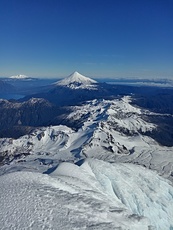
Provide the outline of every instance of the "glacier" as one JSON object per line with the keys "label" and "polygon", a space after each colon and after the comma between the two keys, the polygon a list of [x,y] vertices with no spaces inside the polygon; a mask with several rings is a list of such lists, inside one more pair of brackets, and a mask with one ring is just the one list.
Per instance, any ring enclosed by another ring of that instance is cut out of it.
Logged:
{"label": "glacier", "polygon": [[93,100],[79,106],[72,107],[72,112],[67,116],[66,121],[81,122],[80,128],[74,129],[64,125],[37,128],[31,133],[17,139],[5,138],[0,138],[0,152],[3,159],[0,169],[0,192],[1,196],[0,203],[0,229],[96,229],[165,230],[171,230],[173,226],[173,189],[172,185],[173,179],[172,175],[173,169],[173,147],[161,146],[153,139],[144,133],[157,129],[156,125],[143,119],[143,115],[151,115],[151,112],[132,105],[130,97],[126,96],[112,100]]}
{"label": "glacier", "polygon": [[173,227],[173,188],[169,183],[169,181],[159,176],[154,172],[143,167],[124,163],[116,163],[112,164],[96,159],[88,159],[80,166],[67,162],[62,163],[49,175],[33,172],[16,172],[10,173],[0,176],[0,192],[1,196],[0,203],[0,226],[1,230],[10,229],[97,229],[148,230],[146,229],[168,230]]}
{"label": "glacier", "polygon": [[82,120],[82,124],[78,131],[64,125],[37,128],[35,131],[28,135],[23,136],[17,139],[7,138],[0,138],[0,152],[4,157],[4,165],[1,166],[0,175],[10,171],[16,171],[16,167],[18,169],[43,172],[52,167],[56,167],[59,162],[64,161],[71,161],[75,162],[81,159],[90,158],[94,158],[114,163],[114,162],[139,164],[156,171],[165,178],[173,181],[172,173],[173,171],[173,147],[161,146],[153,139],[144,133],[158,128],[155,124],[145,121],[142,116],[145,115],[151,114],[151,112],[134,106],[130,104],[130,97],[127,96],[120,99],[111,100],[92,100],[80,106],[73,106],[73,111],[65,118],[70,121],[77,122]]}

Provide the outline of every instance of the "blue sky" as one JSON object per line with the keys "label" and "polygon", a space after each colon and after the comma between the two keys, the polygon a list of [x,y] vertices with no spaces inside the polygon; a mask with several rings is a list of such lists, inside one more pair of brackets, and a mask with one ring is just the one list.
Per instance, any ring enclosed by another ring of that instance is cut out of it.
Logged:
{"label": "blue sky", "polygon": [[160,78],[173,78],[173,0],[66,0],[0,0],[0,77],[18,74],[24,74],[35,77],[61,77],[66,76],[76,70],[87,76],[100,77],[108,77],[115,78],[119,77]]}

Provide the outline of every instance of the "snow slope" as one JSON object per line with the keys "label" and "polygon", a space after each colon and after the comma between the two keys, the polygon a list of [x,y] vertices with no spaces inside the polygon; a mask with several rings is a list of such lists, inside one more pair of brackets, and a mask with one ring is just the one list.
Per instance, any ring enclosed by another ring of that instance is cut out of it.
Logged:
{"label": "snow slope", "polygon": [[151,113],[146,110],[142,110],[131,105],[129,97],[124,97],[121,99],[117,99],[112,101],[106,100],[93,100],[81,106],[77,106],[73,107],[74,111],[68,115],[67,120],[77,122],[81,122],[81,128],[76,131],[66,126],[59,126],[45,127],[37,129],[32,133],[17,139],[5,138],[0,139],[0,154],[4,159],[2,163],[3,165],[0,169],[0,175],[10,171],[16,171],[16,169],[44,172],[53,168],[62,161],[71,161],[75,162],[81,159],[92,158],[100,159],[109,162],[130,162],[136,164],[142,165],[146,167],[157,171],[160,175],[173,181],[172,173],[173,171],[173,148],[171,147],[160,146],[156,141],[146,135],[145,132],[158,128],[153,124],[145,121],[142,116],[146,114],[146,115]]}
{"label": "snow slope", "polygon": [[68,87],[72,89],[96,89],[95,83],[96,84],[97,82],[96,81],[90,78],[86,77],[75,71],[74,73],[73,73],[69,76],[60,81],[56,82],[55,85],[64,86]]}
{"label": "snow slope", "polygon": [[99,229],[145,230],[149,229],[166,230],[173,228],[173,189],[168,182],[150,170],[138,166],[127,164],[112,164],[97,160],[91,159],[87,159],[80,167],[71,163],[62,163],[52,174],[48,175],[31,172],[16,172],[0,176],[0,192],[1,196],[0,203],[0,226],[1,230],[10,229]]}
{"label": "snow slope", "polygon": [[[0,154],[1,158],[0,177],[0,229],[99,229],[166,230],[173,230],[173,188],[171,183],[173,168],[173,148],[161,146],[145,133],[157,128],[155,124],[145,121],[142,115],[149,115],[151,111],[143,110],[131,105],[129,96],[113,100],[94,100],[80,106],[73,107],[73,112],[68,115],[67,120],[82,123],[78,131],[63,125],[39,128],[30,134],[17,139],[7,138],[0,139]],[[146,167],[137,166],[134,164],[142,165]]]}

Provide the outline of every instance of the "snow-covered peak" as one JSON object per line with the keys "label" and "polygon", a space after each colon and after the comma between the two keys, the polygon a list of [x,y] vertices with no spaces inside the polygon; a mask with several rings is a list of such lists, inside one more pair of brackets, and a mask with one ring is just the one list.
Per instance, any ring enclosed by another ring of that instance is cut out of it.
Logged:
{"label": "snow-covered peak", "polygon": [[68,87],[74,89],[96,89],[95,86],[95,84],[98,82],[81,74],[76,71],[69,76],[55,83],[55,85],[59,85]]}
{"label": "snow-covered peak", "polygon": [[9,77],[12,79],[28,79],[29,77],[28,76],[19,74],[20,75],[16,75]]}

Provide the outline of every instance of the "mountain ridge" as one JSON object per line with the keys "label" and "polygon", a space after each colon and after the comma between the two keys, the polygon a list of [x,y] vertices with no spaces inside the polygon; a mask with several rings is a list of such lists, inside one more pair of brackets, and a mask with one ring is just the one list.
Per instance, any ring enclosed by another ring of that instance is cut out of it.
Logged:
{"label": "mountain ridge", "polygon": [[[35,128],[35,131],[29,134],[12,141],[12,138],[1,139],[1,145],[0,152],[3,159],[2,161],[8,163],[10,155],[10,161],[20,161],[23,153],[34,154],[36,159],[40,159],[40,160],[32,162],[33,166],[28,166],[38,168],[37,163],[48,158],[50,160],[53,156],[52,165],[53,166],[57,165],[58,159],[64,160],[77,161],[80,159],[88,158],[95,158],[110,162],[131,162],[143,165],[148,168],[158,170],[158,172],[173,180],[171,172],[173,166],[172,151],[173,147],[161,146],[156,141],[147,134],[157,129],[157,125],[153,123],[144,120],[142,115],[149,116],[153,114],[145,109],[145,111],[130,105],[130,100],[127,96],[123,98],[111,101],[107,100],[94,100],[79,106],[75,106],[66,116],[59,126],[54,126]],[[162,158],[160,154],[165,151],[167,154],[167,162],[164,158],[164,168],[162,165]],[[79,127],[74,130],[75,124]],[[43,168],[46,170],[47,165],[45,164]],[[154,164],[157,158],[157,165]],[[51,108],[44,108],[49,109],[51,112]]]}
{"label": "mountain ridge", "polygon": [[[55,229],[59,228],[66,229],[99,229],[106,230],[110,229],[155,230],[172,229],[173,223],[172,217],[173,213],[173,190],[172,186],[173,178],[173,159],[172,155],[173,147],[162,146],[148,134],[158,129],[158,125],[149,121],[149,116],[168,116],[163,114],[155,113],[132,104],[132,96],[120,96],[111,100],[105,99],[94,99],[78,105],[69,107],[69,111],[62,115],[61,125],[52,125],[36,128],[28,134],[16,139],[10,138],[0,138],[0,181],[2,185],[0,189],[2,198],[0,202],[2,209],[0,213],[1,221],[0,226],[8,228],[8,224],[14,228],[24,229],[29,226],[33,229],[44,228]],[[32,98],[28,101],[20,102],[10,102],[6,100],[0,100],[1,109],[4,105],[5,119],[9,109],[16,109],[16,116],[10,114],[9,119],[15,118],[19,126],[28,118],[31,119],[32,124],[37,125],[45,110],[46,118],[50,119],[52,114],[51,110],[53,105],[48,101],[42,98]],[[81,95],[90,89],[81,89]],[[70,92],[77,92],[75,90],[68,88]],[[54,107],[53,111],[60,108]],[[58,118],[56,113],[54,119]],[[61,89],[60,85],[57,90]]]}

